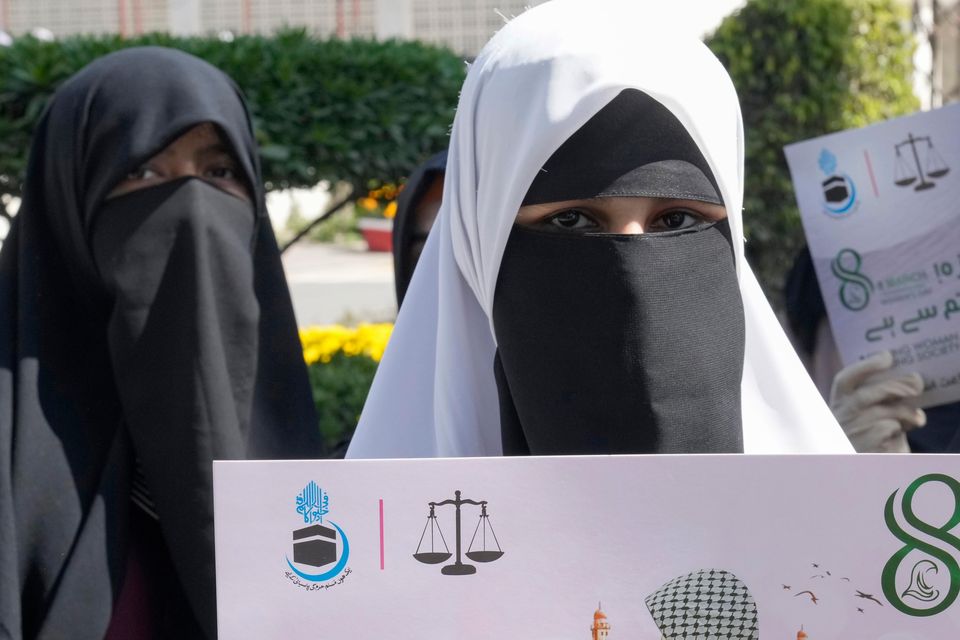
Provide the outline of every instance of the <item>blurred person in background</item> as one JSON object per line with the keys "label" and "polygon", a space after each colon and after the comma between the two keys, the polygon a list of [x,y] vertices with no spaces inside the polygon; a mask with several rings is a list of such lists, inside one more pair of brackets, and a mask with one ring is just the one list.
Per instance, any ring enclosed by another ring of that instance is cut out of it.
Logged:
{"label": "blurred person in background", "polygon": [[796,258],[785,282],[785,309],[789,335],[803,363],[857,451],[863,453],[931,453],[960,452],[960,402],[922,409],[916,408],[916,399],[923,392],[924,384],[922,377],[916,372],[892,377],[887,373],[893,368],[894,359],[890,351],[883,351],[844,367],[828,319],[821,291],[809,250],[806,246]]}
{"label": "blurred person in background", "polygon": [[639,2],[556,0],[531,9],[499,30],[469,69],[453,126],[440,212],[407,291],[391,341],[378,370],[348,454],[352,458],[499,455],[734,452],[762,453],[849,452],[853,450],[800,364],[743,257],[742,212],[743,127],[735,92],[726,71],[700,41],[651,23]]}
{"label": "blurred person in background", "polygon": [[431,157],[414,171],[406,183],[398,198],[397,212],[394,220],[393,239],[393,253],[396,294],[399,307],[402,303],[417,263],[440,208],[447,160],[447,151],[445,150]]}
{"label": "blurred person in background", "polygon": [[223,459],[320,457],[321,445],[289,294],[266,210],[257,149],[247,108],[237,86],[217,68],[181,52],[160,48],[137,48],[111,54],[88,65],[57,89],[34,134],[22,204],[0,256],[0,638],[215,638],[216,632],[212,460]]}

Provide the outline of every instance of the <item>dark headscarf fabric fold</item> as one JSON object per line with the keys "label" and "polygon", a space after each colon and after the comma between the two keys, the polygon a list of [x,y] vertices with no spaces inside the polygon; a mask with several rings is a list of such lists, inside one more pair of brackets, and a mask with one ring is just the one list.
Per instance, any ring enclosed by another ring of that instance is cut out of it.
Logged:
{"label": "dark headscarf fabric fold", "polygon": [[[316,457],[322,452],[290,298],[266,209],[250,116],[236,86],[221,71],[187,54],[162,48],[137,48],[111,54],[87,66],[57,90],[35,133],[20,211],[0,254],[0,638],[104,638],[125,578],[133,508],[130,496],[136,460],[155,505],[166,553],[189,610],[186,628],[173,623],[160,632],[167,637],[216,636],[211,463],[213,459]],[[253,200],[252,205],[192,178],[105,201],[113,185],[185,132],[201,123],[214,123],[234,153]],[[93,247],[107,237],[99,256]]]}
{"label": "dark headscarf fabric fold", "polygon": [[392,244],[394,264],[395,284],[398,307],[402,304],[417,262],[411,254],[410,247],[417,240],[422,241],[426,238],[417,238],[416,209],[436,177],[444,176],[447,160],[447,151],[445,150],[431,157],[416,169],[407,181],[403,190],[399,195],[397,211],[394,221]]}

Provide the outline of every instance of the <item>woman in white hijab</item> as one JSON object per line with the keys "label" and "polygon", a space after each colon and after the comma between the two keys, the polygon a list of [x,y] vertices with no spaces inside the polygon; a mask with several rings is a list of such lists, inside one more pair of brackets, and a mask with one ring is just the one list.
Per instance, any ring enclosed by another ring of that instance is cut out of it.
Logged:
{"label": "woman in white hijab", "polygon": [[453,127],[442,207],[417,269],[347,456],[355,458],[577,453],[844,453],[853,451],[792,350],[742,255],[743,131],[738,101],[726,71],[701,42],[645,21],[641,2],[552,0],[512,20],[486,46],[468,72]]}

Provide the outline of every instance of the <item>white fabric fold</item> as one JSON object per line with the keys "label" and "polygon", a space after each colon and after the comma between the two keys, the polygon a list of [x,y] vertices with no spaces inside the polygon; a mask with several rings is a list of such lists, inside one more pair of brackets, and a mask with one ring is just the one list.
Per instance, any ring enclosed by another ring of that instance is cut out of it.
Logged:
{"label": "white fabric fold", "polygon": [[851,453],[850,445],[792,349],[742,254],[743,135],[741,114],[733,85],[721,64],[699,40],[645,20],[642,4],[626,0],[553,0],[516,17],[491,39],[470,69],[461,94],[452,132],[441,211],[419,262],[347,455],[352,458],[487,456],[501,454],[499,407],[492,366],[496,347],[492,326],[492,308],[501,258],[518,209],[533,178],[553,152],[584,123],[625,88],[636,88],[658,100],[678,118],[698,145],[717,180],[729,216],[746,318],[746,349],[742,391],[744,440],[746,453]]}

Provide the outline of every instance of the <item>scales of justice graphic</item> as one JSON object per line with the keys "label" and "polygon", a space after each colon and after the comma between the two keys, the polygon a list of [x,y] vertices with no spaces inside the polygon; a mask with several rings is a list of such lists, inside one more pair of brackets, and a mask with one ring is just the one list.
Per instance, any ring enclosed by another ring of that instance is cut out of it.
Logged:
{"label": "scales of justice graphic", "polygon": [[[446,561],[452,557],[440,527],[437,521],[436,507],[455,505],[456,559],[454,563],[442,567],[441,573],[445,575],[470,575],[476,573],[476,566],[462,563],[462,552],[461,505],[472,505],[481,507],[478,522],[465,555],[469,559],[479,563],[493,562],[504,555],[492,527],[487,510],[487,501],[461,498],[461,491],[456,490],[454,499],[449,499],[438,502],[428,502],[429,512],[416,552],[412,555],[417,561],[427,564],[438,564]],[[420,551],[424,545],[427,529],[431,530],[429,551]],[[487,535],[488,531],[496,550],[488,549]],[[444,551],[436,550],[435,543],[438,534]],[[478,534],[480,534],[479,549],[474,550],[474,544],[478,542]]]}
{"label": "scales of justice graphic", "polygon": [[[908,132],[908,138],[894,146],[896,156],[895,161],[895,174],[894,181],[897,186],[906,187],[918,182],[914,188],[915,192],[934,188],[936,184],[930,178],[937,179],[946,175],[950,170],[935,147],[930,136],[914,136]],[[925,164],[921,163],[920,156],[916,144],[926,142],[925,157]],[[913,160],[913,166],[901,151],[901,147],[909,146]]]}

